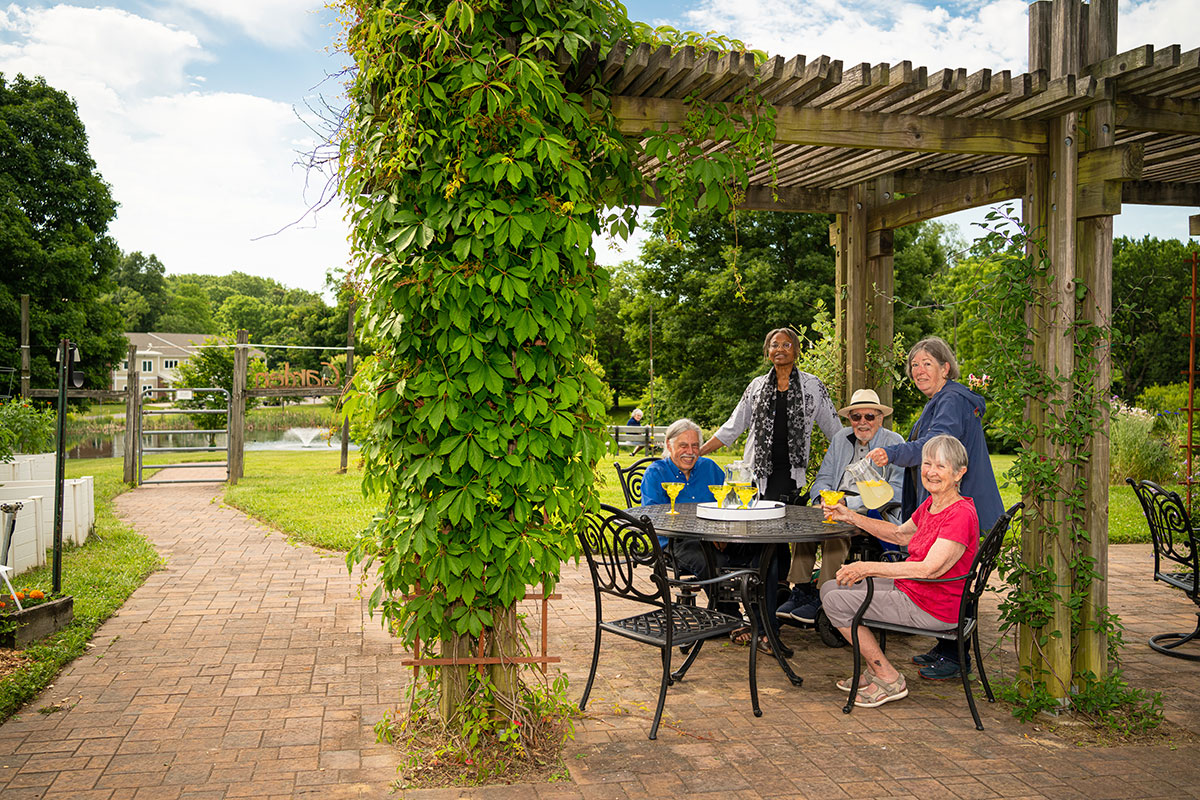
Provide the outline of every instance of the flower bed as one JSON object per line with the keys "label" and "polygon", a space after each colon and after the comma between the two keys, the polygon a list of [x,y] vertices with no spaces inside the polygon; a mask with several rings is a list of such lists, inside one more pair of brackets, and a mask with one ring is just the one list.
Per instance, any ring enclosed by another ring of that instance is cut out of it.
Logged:
{"label": "flower bed", "polygon": [[73,597],[69,596],[51,599],[38,590],[26,595],[18,591],[24,609],[18,611],[11,598],[0,599],[0,647],[19,648],[58,630],[67,625],[73,620]]}

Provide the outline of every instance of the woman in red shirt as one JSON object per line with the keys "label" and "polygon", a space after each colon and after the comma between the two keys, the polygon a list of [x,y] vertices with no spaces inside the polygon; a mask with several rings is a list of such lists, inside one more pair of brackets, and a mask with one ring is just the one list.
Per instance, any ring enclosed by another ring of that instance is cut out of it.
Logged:
{"label": "woman in red shirt", "polygon": [[[831,622],[849,639],[851,622],[866,593],[864,577],[876,577],[870,617],[928,630],[952,630],[957,624],[963,582],[935,584],[923,583],[911,579],[950,578],[966,574],[978,549],[979,526],[973,501],[959,494],[959,485],[968,467],[967,451],[955,437],[940,434],[927,441],[922,450],[921,479],[929,497],[917,508],[910,519],[899,525],[857,514],[841,504],[822,506],[831,519],[850,523],[880,539],[908,547],[909,558],[902,562],[856,562],[845,564],[821,590],[822,604]],[[908,696],[905,678],[886,658],[873,634],[865,627],[859,629],[860,651],[867,660],[855,706],[874,707]],[[850,680],[837,683],[843,691],[849,691]]]}

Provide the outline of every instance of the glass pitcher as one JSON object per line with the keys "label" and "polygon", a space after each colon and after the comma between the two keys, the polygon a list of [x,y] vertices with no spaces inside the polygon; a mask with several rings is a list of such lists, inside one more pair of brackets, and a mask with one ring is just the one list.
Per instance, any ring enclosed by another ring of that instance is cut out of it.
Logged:
{"label": "glass pitcher", "polygon": [[738,460],[729,463],[725,468],[727,482],[735,488],[726,498],[725,507],[740,507],[740,502],[736,496],[736,487],[750,485],[753,480],[753,474],[748,463],[742,460]]}
{"label": "glass pitcher", "polygon": [[846,473],[849,479],[855,484],[864,506],[869,509],[877,509],[892,501],[894,494],[893,487],[886,481],[875,465],[870,459],[865,458],[847,466]]}

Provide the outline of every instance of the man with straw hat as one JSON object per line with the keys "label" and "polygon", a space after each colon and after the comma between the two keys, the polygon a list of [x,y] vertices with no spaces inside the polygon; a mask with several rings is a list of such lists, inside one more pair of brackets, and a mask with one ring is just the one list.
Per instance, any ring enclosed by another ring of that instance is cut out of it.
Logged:
{"label": "man with straw hat", "polygon": [[[833,437],[810,491],[810,499],[819,500],[821,490],[841,490],[846,492],[844,502],[850,509],[882,518],[898,524],[904,470],[890,465],[882,470],[894,493],[895,501],[873,513],[866,510],[854,483],[845,473],[849,465],[863,459],[871,449],[905,442],[904,436],[882,427],[884,418],[892,413],[893,409],[881,403],[876,392],[870,389],[859,389],[853,393],[850,404],[837,412],[851,424]],[[777,618],[813,624],[820,609],[819,587],[835,576],[847,556],[849,545],[848,540],[837,538],[822,543],[795,543],[788,579],[794,586],[791,596],[777,608]],[[818,546],[821,546],[822,558],[818,584],[814,586],[812,580]]]}

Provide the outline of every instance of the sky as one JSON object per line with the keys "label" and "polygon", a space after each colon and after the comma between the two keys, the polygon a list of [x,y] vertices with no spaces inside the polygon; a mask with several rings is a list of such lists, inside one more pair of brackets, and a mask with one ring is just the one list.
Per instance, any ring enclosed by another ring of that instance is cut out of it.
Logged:
{"label": "sky", "polygon": [[[324,173],[306,170],[302,159],[321,139],[318,108],[341,106],[344,57],[331,46],[339,30],[334,14],[311,0],[112,0],[108,2],[10,3],[0,0],[0,74],[38,75],[75,98],[98,169],[121,206],[110,232],[124,251],[156,254],[170,273],[223,274],[238,270],[321,292],[327,271],[347,266],[348,248],[342,208],[330,194]],[[702,32],[715,31],[776,55],[828,56],[852,63],[908,60],[934,71],[942,67],[1026,71],[1026,0],[737,0],[632,0],[626,4],[632,19]],[[1118,51],[1144,44],[1181,44],[1185,50],[1200,46],[1200,26],[1185,24],[1194,17],[1196,0],[1124,0],[1120,7]],[[1127,206],[1115,223],[1115,235],[1185,238],[1191,209]],[[597,243],[599,260],[609,264],[636,257],[640,236],[625,244]],[[968,238],[983,210],[946,217]]]}

